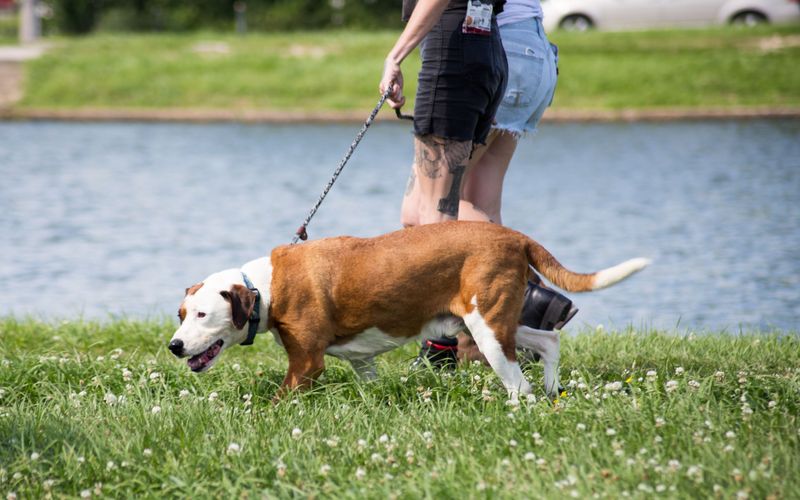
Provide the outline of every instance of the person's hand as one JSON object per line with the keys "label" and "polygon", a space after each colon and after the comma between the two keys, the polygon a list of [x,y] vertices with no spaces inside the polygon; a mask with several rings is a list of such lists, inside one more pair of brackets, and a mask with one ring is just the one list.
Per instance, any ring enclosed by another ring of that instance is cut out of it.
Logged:
{"label": "person's hand", "polygon": [[389,104],[392,108],[399,109],[404,105],[405,101],[403,94],[403,76],[399,64],[388,58],[387,58],[384,65],[383,75],[379,85],[379,90],[382,95],[391,85],[391,91],[387,99]]}

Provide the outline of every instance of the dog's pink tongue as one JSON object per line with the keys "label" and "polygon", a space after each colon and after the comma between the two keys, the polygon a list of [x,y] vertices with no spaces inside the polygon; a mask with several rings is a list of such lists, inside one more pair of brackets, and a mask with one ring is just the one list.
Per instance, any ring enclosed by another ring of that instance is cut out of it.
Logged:
{"label": "dog's pink tongue", "polygon": [[219,352],[221,348],[221,342],[217,342],[211,346],[205,351],[202,353],[192,357],[187,360],[187,363],[192,370],[197,370],[202,368],[214,358]]}

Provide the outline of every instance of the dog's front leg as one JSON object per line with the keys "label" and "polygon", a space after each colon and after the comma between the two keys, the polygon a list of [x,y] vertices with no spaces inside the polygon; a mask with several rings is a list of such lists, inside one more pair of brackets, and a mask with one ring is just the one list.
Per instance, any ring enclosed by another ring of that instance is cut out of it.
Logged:
{"label": "dog's front leg", "polygon": [[375,381],[378,377],[377,368],[373,357],[366,359],[350,359],[349,362],[359,377],[364,381]]}
{"label": "dog's front leg", "polygon": [[310,386],[313,382],[324,370],[324,352],[321,350],[303,350],[287,346],[287,351],[289,362],[287,373],[274,399],[279,399],[291,391],[304,389]]}

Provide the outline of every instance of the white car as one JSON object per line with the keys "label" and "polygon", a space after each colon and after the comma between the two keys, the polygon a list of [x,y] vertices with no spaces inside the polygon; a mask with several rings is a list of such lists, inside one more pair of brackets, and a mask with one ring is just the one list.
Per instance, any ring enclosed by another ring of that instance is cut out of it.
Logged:
{"label": "white car", "polygon": [[614,30],[701,26],[715,24],[735,23],[751,25],[767,22],[772,23],[800,22],[800,0],[541,0],[544,16],[543,26],[549,31],[559,28],[577,31],[583,31],[593,28],[605,30]]}

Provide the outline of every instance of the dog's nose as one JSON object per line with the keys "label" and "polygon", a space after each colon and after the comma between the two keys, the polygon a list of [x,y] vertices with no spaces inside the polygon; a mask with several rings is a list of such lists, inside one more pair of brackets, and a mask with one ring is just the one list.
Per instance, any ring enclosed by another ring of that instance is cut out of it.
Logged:
{"label": "dog's nose", "polygon": [[176,356],[180,356],[183,354],[184,344],[182,340],[178,339],[172,339],[168,346],[169,350]]}

